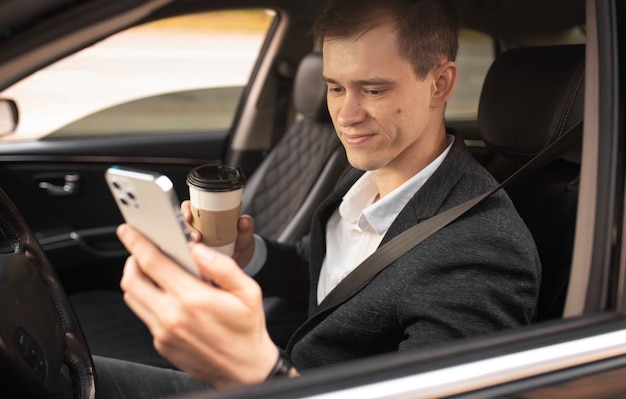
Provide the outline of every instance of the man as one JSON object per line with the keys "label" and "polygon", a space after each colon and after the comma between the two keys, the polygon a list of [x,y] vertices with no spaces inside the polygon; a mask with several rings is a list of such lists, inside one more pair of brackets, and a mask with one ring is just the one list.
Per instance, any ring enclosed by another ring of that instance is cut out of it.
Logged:
{"label": "man", "polygon": [[[280,354],[266,330],[262,304],[262,293],[298,300],[308,296],[311,313],[324,297],[373,250],[409,227],[484,192],[497,184],[471,157],[460,138],[445,130],[444,109],[456,83],[457,24],[450,2],[442,0],[333,0],[313,31],[322,47],[330,115],[353,168],[339,183],[336,191],[321,205],[315,217],[310,235],[295,246],[281,245],[253,237],[253,220],[246,216],[241,217],[235,258],[244,271],[231,259],[198,244],[192,244],[192,255],[206,281],[194,278],[164,256],[156,247],[127,225],[120,226],[118,235],[130,252],[121,284],[127,303],[153,333],[155,349],[186,373],[172,374],[170,382],[164,377],[130,377],[139,387],[150,386],[169,394],[202,387],[201,381],[217,388],[256,383],[278,376],[294,376],[307,369],[387,352],[418,349],[450,340],[502,330],[529,323],[533,317],[540,277],[540,265],[532,237],[502,190],[395,261],[351,299],[308,320],[292,337],[284,354]],[[102,390],[106,379],[116,378],[102,359],[96,359]]]}

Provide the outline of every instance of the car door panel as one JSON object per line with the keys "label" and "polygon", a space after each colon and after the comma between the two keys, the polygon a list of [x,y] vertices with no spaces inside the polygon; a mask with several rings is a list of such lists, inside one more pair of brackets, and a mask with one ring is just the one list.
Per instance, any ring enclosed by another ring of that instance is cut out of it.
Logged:
{"label": "car door panel", "polygon": [[[127,254],[115,236],[115,229],[123,220],[104,181],[105,170],[112,165],[117,164],[159,172],[169,176],[174,183],[176,192],[181,201],[188,198],[185,181],[188,171],[197,165],[221,160],[228,135],[224,134],[196,135],[192,138],[175,135],[152,137],[42,141],[21,145],[5,145],[0,151],[0,185],[14,201],[42,244],[52,263],[70,291],[91,288],[80,282],[89,281],[102,283],[104,289],[119,284],[119,273]],[[86,273],[107,276],[100,279],[80,279]]]}

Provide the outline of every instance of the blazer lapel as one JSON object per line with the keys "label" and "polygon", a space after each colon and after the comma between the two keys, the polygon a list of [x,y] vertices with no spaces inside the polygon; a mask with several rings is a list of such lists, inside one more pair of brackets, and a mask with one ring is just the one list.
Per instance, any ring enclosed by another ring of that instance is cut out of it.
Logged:
{"label": "blazer lapel", "polygon": [[[468,162],[473,162],[470,154],[467,150],[461,137],[456,136],[449,153],[440,166],[433,174],[424,185],[411,199],[396,218],[390,227],[383,240],[381,245],[389,241],[403,231],[423,220],[427,219],[445,209],[444,204],[451,190],[457,183],[466,169]],[[449,204],[445,207],[450,207],[457,204]]]}

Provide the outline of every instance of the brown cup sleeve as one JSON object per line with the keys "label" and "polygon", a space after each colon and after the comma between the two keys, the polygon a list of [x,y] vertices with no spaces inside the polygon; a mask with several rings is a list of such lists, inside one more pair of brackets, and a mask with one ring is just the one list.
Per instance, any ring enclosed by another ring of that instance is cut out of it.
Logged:
{"label": "brown cup sleeve", "polygon": [[230,210],[220,211],[214,211],[198,209],[191,205],[192,219],[192,226],[201,232],[202,238],[202,242],[208,246],[215,247],[223,246],[234,242],[237,236],[237,225],[241,210],[241,202],[238,206]]}

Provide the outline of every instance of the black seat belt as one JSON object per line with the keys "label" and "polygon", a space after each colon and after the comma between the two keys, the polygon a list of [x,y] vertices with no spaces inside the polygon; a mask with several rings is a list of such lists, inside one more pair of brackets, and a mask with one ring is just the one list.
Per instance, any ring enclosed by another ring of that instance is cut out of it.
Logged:
{"label": "black seat belt", "polygon": [[322,312],[347,300],[359,291],[372,280],[375,276],[401,256],[430,236],[438,231],[517,178],[557,158],[579,141],[582,136],[582,121],[580,121],[556,140],[546,147],[496,187],[480,195],[443,212],[439,213],[424,221],[409,228],[381,246],[360,264],[339,283],[322,301],[316,309],[315,314]]}

